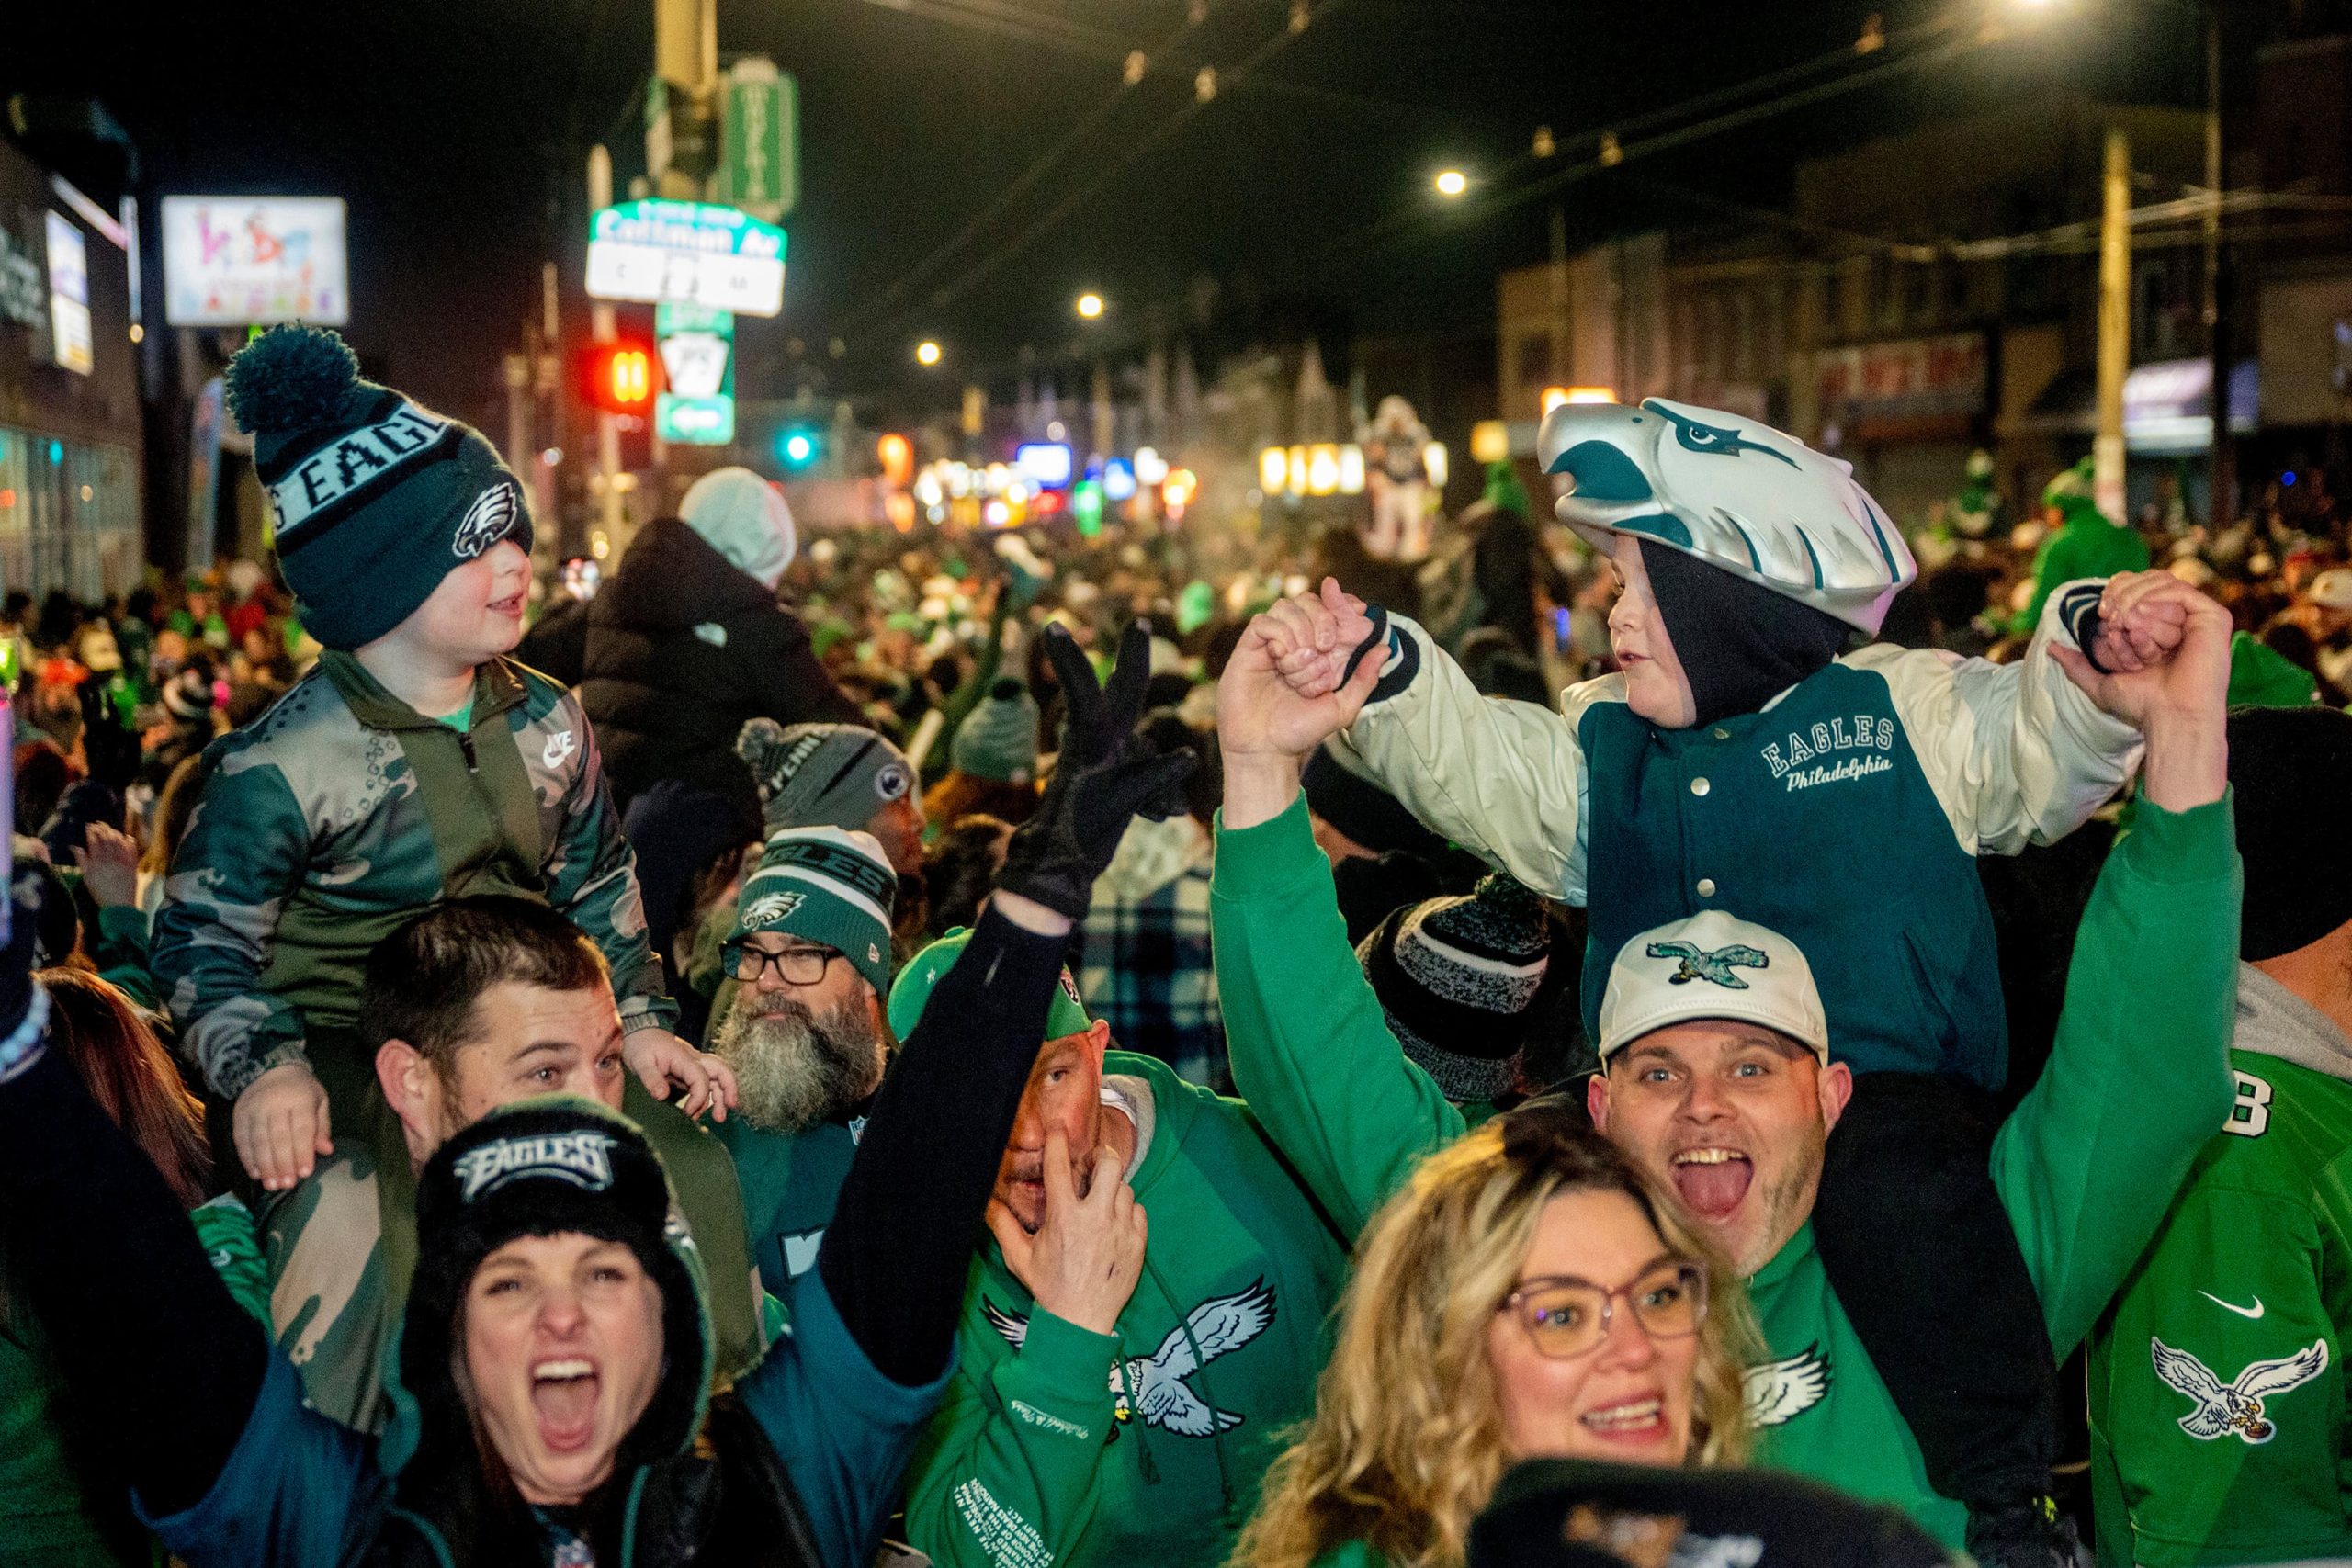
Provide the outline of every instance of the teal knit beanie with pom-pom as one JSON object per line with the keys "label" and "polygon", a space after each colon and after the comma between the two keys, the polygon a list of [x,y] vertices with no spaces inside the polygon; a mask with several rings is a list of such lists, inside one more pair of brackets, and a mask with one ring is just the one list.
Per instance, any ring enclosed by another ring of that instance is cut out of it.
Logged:
{"label": "teal knit beanie with pom-pom", "polygon": [[282,324],[259,336],[232,359],[224,378],[228,409],[240,428],[254,436],[255,472],[271,498],[279,564],[310,633],[329,649],[355,649],[391,631],[426,601],[449,571],[510,537],[526,552],[532,545],[532,524],[520,485],[480,432],[359,377],[357,360],[339,335],[322,329]]}

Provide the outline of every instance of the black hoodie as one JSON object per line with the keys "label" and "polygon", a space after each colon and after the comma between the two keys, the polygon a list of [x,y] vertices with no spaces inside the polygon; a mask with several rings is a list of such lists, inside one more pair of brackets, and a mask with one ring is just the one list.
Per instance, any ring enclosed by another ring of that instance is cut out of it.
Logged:
{"label": "black hoodie", "polygon": [[745,793],[749,780],[732,747],[744,722],[762,716],[784,725],[820,721],[864,724],[865,716],[838,689],[812,652],[807,627],[759,581],[734,566],[681,519],[666,516],[646,525],[628,550],[617,574],[590,605],[581,696],[598,738],[618,808],[661,778],[682,778],[733,800]]}

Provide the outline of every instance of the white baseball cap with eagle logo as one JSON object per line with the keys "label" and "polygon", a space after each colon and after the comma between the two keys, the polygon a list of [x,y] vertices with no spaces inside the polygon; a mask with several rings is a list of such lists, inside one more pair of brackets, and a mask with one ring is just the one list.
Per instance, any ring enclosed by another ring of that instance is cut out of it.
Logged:
{"label": "white baseball cap with eagle logo", "polygon": [[1599,1056],[1604,1064],[1618,1051],[1645,1035],[1676,1023],[1702,1020],[1755,1021],[1811,1049],[1825,1066],[1829,1058],[1828,1029],[1816,985],[1804,953],[1793,943],[1765,927],[1736,919],[1722,910],[1709,910],[1642,932],[1624,944],[1611,966],[1600,1014]]}

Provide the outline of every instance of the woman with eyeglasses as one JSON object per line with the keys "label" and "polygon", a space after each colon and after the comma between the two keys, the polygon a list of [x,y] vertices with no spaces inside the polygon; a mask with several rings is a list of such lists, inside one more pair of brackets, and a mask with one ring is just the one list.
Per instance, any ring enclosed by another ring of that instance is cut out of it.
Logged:
{"label": "woman with eyeglasses", "polygon": [[1671,1466],[1738,1464],[1747,1450],[1741,1373],[1754,1332],[1738,1286],[1707,1245],[1659,1201],[1619,1153],[1563,1108],[1538,1103],[1489,1122],[1422,1162],[1363,1231],[1314,1416],[1272,1470],[1235,1561],[1246,1568],[1432,1568],[1463,1562],[1468,1529],[1509,1465],[1527,1459],[1562,1457]]}

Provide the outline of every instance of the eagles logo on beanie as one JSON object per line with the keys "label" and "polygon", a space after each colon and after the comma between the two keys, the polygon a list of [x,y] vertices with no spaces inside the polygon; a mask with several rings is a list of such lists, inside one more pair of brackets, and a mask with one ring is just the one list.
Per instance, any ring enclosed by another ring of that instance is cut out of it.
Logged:
{"label": "eagles logo on beanie", "polygon": [[450,570],[510,537],[527,552],[534,534],[519,484],[485,437],[468,425],[424,408],[397,391],[360,378],[356,358],[339,335],[322,329],[281,324],[254,340],[231,360],[225,378],[226,402],[240,427],[254,436],[256,474],[270,495],[280,566],[311,634],[330,649],[355,649],[390,632],[425,602]]}
{"label": "eagles logo on beanie", "polygon": [[877,840],[865,832],[822,826],[780,831],[768,838],[756,866],[745,878],[740,894],[736,920],[727,941],[732,946],[763,931],[787,933],[839,952],[867,981],[877,996],[887,996],[890,987],[891,926],[897,877]]}

